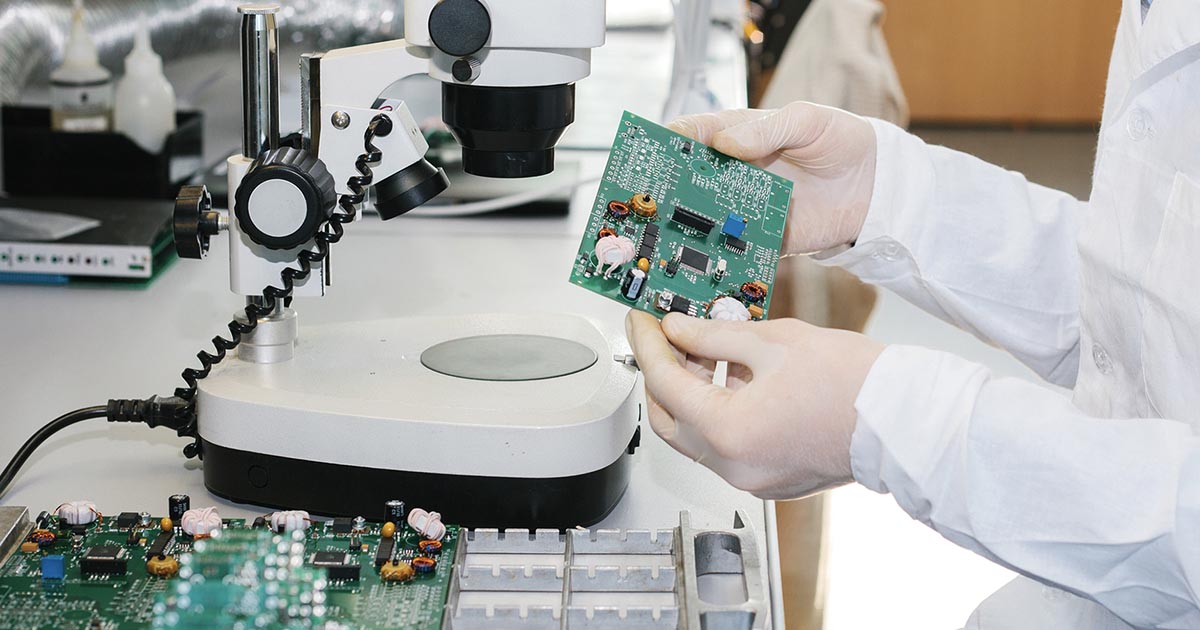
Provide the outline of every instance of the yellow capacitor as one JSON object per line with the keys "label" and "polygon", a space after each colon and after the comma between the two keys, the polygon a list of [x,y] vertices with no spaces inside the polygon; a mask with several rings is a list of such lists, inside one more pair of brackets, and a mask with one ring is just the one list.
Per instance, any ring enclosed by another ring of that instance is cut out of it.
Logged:
{"label": "yellow capacitor", "polygon": [[657,207],[656,201],[648,193],[641,193],[633,196],[630,200],[629,205],[637,216],[648,219],[656,217]]}
{"label": "yellow capacitor", "polygon": [[178,573],[179,567],[179,563],[174,556],[167,555],[163,557],[154,556],[149,559],[146,564],[147,573],[160,577],[170,577]]}
{"label": "yellow capacitor", "polygon": [[394,581],[401,582],[411,580],[415,575],[415,571],[410,564],[403,562],[388,562],[381,567],[380,572],[380,578],[384,581]]}
{"label": "yellow capacitor", "polygon": [[163,517],[160,522],[160,526],[161,530],[166,531],[171,531],[174,525],[172,521],[169,517]]}
{"label": "yellow capacitor", "polygon": [[764,314],[762,307],[758,305],[750,305],[747,309],[753,319],[761,319]]}
{"label": "yellow capacitor", "polygon": [[381,529],[381,536],[384,538],[393,538],[395,534],[396,527],[394,523],[389,521],[384,524]]}
{"label": "yellow capacitor", "polygon": [[650,263],[648,259],[644,258],[640,258],[637,262],[637,268],[644,272],[648,273],[650,269]]}
{"label": "yellow capacitor", "polygon": [[40,547],[37,542],[31,541],[24,541],[20,546],[20,550],[24,553],[30,553],[38,551]]}

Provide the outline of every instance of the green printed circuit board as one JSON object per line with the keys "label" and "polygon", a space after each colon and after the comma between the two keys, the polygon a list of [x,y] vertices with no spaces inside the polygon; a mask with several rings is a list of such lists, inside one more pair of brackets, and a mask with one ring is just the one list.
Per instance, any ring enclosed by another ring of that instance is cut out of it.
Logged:
{"label": "green printed circuit board", "polygon": [[570,282],[630,306],[659,316],[677,311],[694,317],[739,320],[767,319],[792,190],[792,182],[734,158],[626,111],[622,118],[572,271]]}
{"label": "green printed circuit board", "polygon": [[275,629],[441,629],[460,530],[450,525],[443,540],[432,546],[404,524],[384,536],[380,523],[351,524],[349,519],[312,523],[308,529],[277,534],[258,522],[250,524],[238,519],[226,519],[217,536],[195,539],[179,530],[162,530],[156,518],[147,527],[128,513],[116,518],[105,517],[84,527],[61,525],[55,515],[39,523],[25,543],[41,537],[41,545],[25,544],[0,565],[0,630],[80,629],[93,630],[256,628]]}

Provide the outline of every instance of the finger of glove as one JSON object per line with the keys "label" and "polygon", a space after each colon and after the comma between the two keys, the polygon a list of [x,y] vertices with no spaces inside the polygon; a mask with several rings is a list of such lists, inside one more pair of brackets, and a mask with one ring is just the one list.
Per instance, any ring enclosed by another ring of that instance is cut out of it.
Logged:
{"label": "finger of glove", "polygon": [[758,160],[784,150],[801,152],[819,138],[828,122],[830,113],[819,106],[798,102],[756,118],[722,129],[712,134],[710,145],[717,150],[743,160]]}
{"label": "finger of glove", "polygon": [[723,360],[752,367],[761,360],[763,351],[763,342],[755,329],[759,324],[750,322],[739,322],[719,320],[704,320],[675,313],[666,315],[661,326],[667,342],[684,351],[690,356],[704,357],[715,360]]}
{"label": "finger of glove", "polygon": [[712,382],[716,368],[716,360],[696,356],[688,354],[686,358],[685,368],[691,373],[701,378]]}
{"label": "finger of glove", "polygon": [[647,413],[651,429],[673,448],[693,460],[698,460],[704,451],[704,447],[700,448],[685,436],[681,435],[680,426],[676,420],[658,401],[651,393],[647,392]]}
{"label": "finger of glove", "polygon": [[668,341],[658,321],[651,315],[638,311],[631,311],[626,320],[627,333],[645,380],[645,385],[648,395],[652,395],[680,423],[692,425],[703,431],[722,415],[727,394],[726,390],[713,384],[710,377],[705,379],[688,371],[677,358],[674,349]]}
{"label": "finger of glove", "polygon": [[767,114],[765,110],[745,109],[737,109],[718,112],[682,116],[673,120],[667,125],[668,129],[684,135],[704,144],[711,144],[714,134],[726,128],[738,125],[753,119]]}

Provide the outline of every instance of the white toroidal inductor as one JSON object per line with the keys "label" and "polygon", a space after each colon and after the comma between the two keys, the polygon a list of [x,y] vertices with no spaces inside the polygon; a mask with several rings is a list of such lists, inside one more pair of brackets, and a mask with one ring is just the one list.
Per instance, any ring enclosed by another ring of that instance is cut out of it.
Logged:
{"label": "white toroidal inductor", "polygon": [[415,508],[408,514],[407,521],[410,527],[424,537],[431,540],[440,540],[445,536],[446,530],[445,526],[441,521],[441,515],[437,512],[429,512],[419,508]]}
{"label": "white toroidal inductor", "polygon": [[95,521],[99,514],[94,503],[90,501],[79,500],[65,503],[59,506],[56,510],[56,515],[70,525],[86,525]]}
{"label": "white toroidal inductor", "polygon": [[184,532],[193,536],[210,536],[214,531],[222,529],[222,519],[214,506],[205,508],[189,509],[183,514],[180,525]]}
{"label": "white toroidal inductor", "polygon": [[286,532],[307,530],[311,521],[309,512],[301,510],[293,510],[291,511],[281,511],[275,512],[270,515],[270,519],[271,529],[277,532],[281,531]]}
{"label": "white toroidal inductor", "polygon": [[618,267],[632,260],[635,254],[635,245],[629,238],[620,236],[605,236],[597,241],[594,252],[597,259],[598,268],[609,267],[603,272],[606,278]]}
{"label": "white toroidal inductor", "polygon": [[709,317],[714,320],[737,321],[749,321],[751,316],[747,308],[739,300],[727,296],[716,299],[713,303],[709,311]]}

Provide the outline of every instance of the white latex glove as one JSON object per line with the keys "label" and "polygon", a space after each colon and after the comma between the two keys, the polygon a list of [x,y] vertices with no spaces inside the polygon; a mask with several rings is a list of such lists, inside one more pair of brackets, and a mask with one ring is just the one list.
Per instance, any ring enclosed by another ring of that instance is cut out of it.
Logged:
{"label": "white latex glove", "polygon": [[[669,313],[661,323],[648,313],[632,310],[626,320],[627,333],[645,380],[650,424],[657,434],[683,454],[711,468],[735,486],[768,500],[800,497],[852,481],[849,448],[856,421],[855,400],[883,345],[862,335],[845,331],[819,328],[791,318],[757,323],[705,320]],[[729,362],[725,388],[712,383],[716,359]]]}
{"label": "white latex glove", "polygon": [[681,117],[671,122],[669,128],[734,157],[754,163],[794,182],[795,186],[783,244],[783,255],[814,253],[853,243],[862,229],[871,200],[875,176],[876,138],[869,122],[845,111],[803,102],[795,102],[777,110],[735,110]]}

